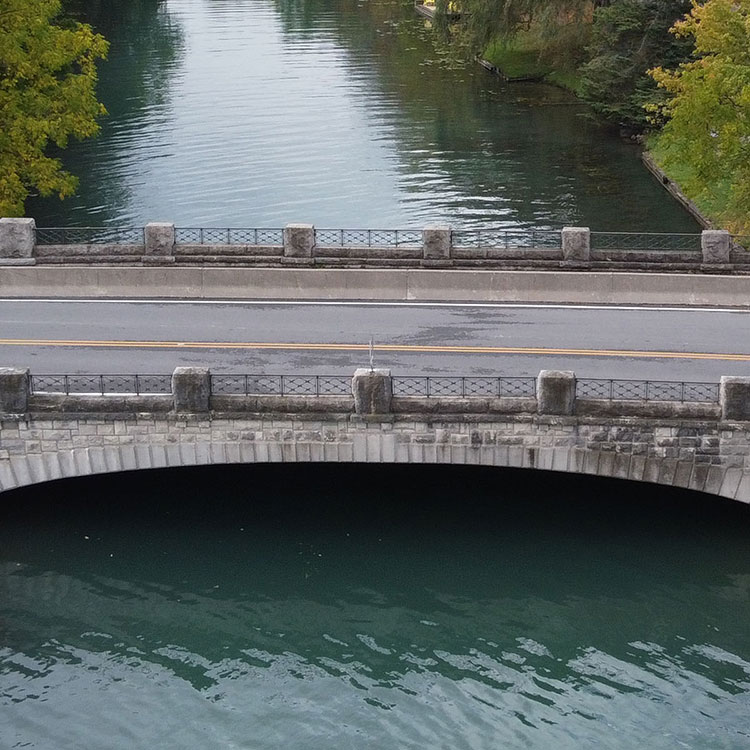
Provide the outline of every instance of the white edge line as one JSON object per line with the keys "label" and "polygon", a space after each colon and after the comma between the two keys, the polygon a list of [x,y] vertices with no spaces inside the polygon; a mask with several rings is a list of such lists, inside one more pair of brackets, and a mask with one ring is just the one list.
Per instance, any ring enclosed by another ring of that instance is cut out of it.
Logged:
{"label": "white edge line", "polygon": [[264,306],[357,307],[481,308],[498,309],[565,309],[607,311],[628,311],[730,313],[750,314],[750,309],[730,307],[655,306],[621,305],[594,305],[551,303],[508,303],[438,302],[361,301],[267,300],[144,299],[80,298],[0,298],[0,303],[88,304],[197,305],[232,306]]}

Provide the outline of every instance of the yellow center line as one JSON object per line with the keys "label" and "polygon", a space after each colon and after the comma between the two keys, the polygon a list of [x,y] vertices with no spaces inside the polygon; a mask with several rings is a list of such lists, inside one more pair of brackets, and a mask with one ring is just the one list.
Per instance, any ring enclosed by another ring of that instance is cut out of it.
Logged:
{"label": "yellow center line", "polygon": [[[695,352],[561,348],[437,345],[378,344],[373,347],[378,352],[425,353],[556,355],[565,356],[678,359],[695,359],[741,361],[750,361],[750,354],[709,352]],[[113,348],[172,349],[292,350],[303,351],[368,351],[369,344],[337,343],[264,342],[227,342],[80,340],[26,339],[0,339],[0,346],[71,347]]]}

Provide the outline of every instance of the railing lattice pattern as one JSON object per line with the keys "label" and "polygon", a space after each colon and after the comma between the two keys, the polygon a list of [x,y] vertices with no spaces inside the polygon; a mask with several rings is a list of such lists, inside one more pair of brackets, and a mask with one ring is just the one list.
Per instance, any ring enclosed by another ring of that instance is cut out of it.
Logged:
{"label": "railing lattice pattern", "polygon": [[697,402],[719,402],[719,385],[715,383],[625,380],[611,379],[578,379],[576,385],[576,397],[583,398],[614,400]]}
{"label": "railing lattice pattern", "polygon": [[157,395],[168,395],[172,393],[171,382],[172,375],[121,375],[31,375],[30,389],[32,393],[79,394],[110,395],[114,394]]}
{"label": "railing lattice pattern", "polygon": [[41,245],[102,244],[144,245],[144,229],[131,227],[113,228],[70,227],[72,228],[36,228],[36,244]]}
{"label": "railing lattice pattern", "polygon": [[409,376],[394,376],[392,382],[393,396],[428,397],[534,397],[536,392],[536,379],[531,377],[431,377]]}
{"label": "railing lattice pattern", "polygon": [[262,246],[283,246],[283,229],[203,228],[186,228],[176,227],[175,232],[175,244],[185,244],[208,245],[216,244]]}
{"label": "railing lattice pattern", "polygon": [[664,251],[701,251],[701,234],[695,234],[629,233],[615,232],[591,232],[591,250],[598,250]]}
{"label": "railing lattice pattern", "polygon": [[211,375],[211,395],[243,395],[247,396],[266,395],[286,396],[291,395],[327,396],[342,396],[351,395],[351,376],[338,375],[318,376],[283,375]]}

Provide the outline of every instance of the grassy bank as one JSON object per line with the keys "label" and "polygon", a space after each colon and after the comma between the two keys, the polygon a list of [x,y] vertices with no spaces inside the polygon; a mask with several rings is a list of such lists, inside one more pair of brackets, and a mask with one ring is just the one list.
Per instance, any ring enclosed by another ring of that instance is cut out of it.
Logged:
{"label": "grassy bank", "polygon": [[647,148],[654,161],[665,173],[696,206],[701,213],[705,217],[716,227],[735,227],[740,225],[745,221],[745,217],[733,216],[727,209],[729,193],[729,180],[717,181],[700,189],[695,189],[695,185],[699,183],[692,168],[679,159],[679,155],[670,153],[660,142],[657,134],[652,134],[647,141]]}
{"label": "grassy bank", "polygon": [[[677,199],[685,203],[690,211],[704,218],[715,227],[725,228],[736,235],[747,236],[750,223],[747,216],[738,214],[737,206],[739,202],[731,187],[732,175],[718,178],[709,183],[698,177],[693,168],[685,159],[684,153],[670,152],[657,131],[648,138],[646,147],[654,163],[673,184],[670,189]],[[580,97],[582,93],[582,82],[575,65],[554,62],[566,58],[560,51],[562,47],[558,44],[557,51],[541,43],[539,34],[532,29],[517,34],[511,38],[498,38],[488,45],[482,56],[510,80],[541,80],[568,90]],[[610,122],[618,122],[616,109],[610,115]],[[600,93],[600,99],[608,90],[603,86]]]}
{"label": "grassy bank", "polygon": [[575,70],[557,67],[541,59],[538,41],[531,35],[519,34],[512,39],[499,39],[490,43],[481,56],[494,65],[509,79],[538,79],[571,91],[575,94],[579,94],[580,88],[580,81]]}

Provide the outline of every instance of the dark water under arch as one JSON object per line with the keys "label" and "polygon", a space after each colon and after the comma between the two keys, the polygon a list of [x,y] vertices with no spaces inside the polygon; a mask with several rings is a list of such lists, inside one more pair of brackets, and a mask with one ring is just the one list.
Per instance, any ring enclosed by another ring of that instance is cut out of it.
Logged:
{"label": "dark water under arch", "polygon": [[0,691],[3,715],[0,744],[46,747],[280,747],[486,747],[745,748],[748,741],[746,717],[750,701],[750,639],[747,628],[750,567],[746,507],[714,498],[661,487],[537,472],[451,467],[299,465],[164,470],[48,484],[43,497],[31,489],[5,494],[0,529]]}

